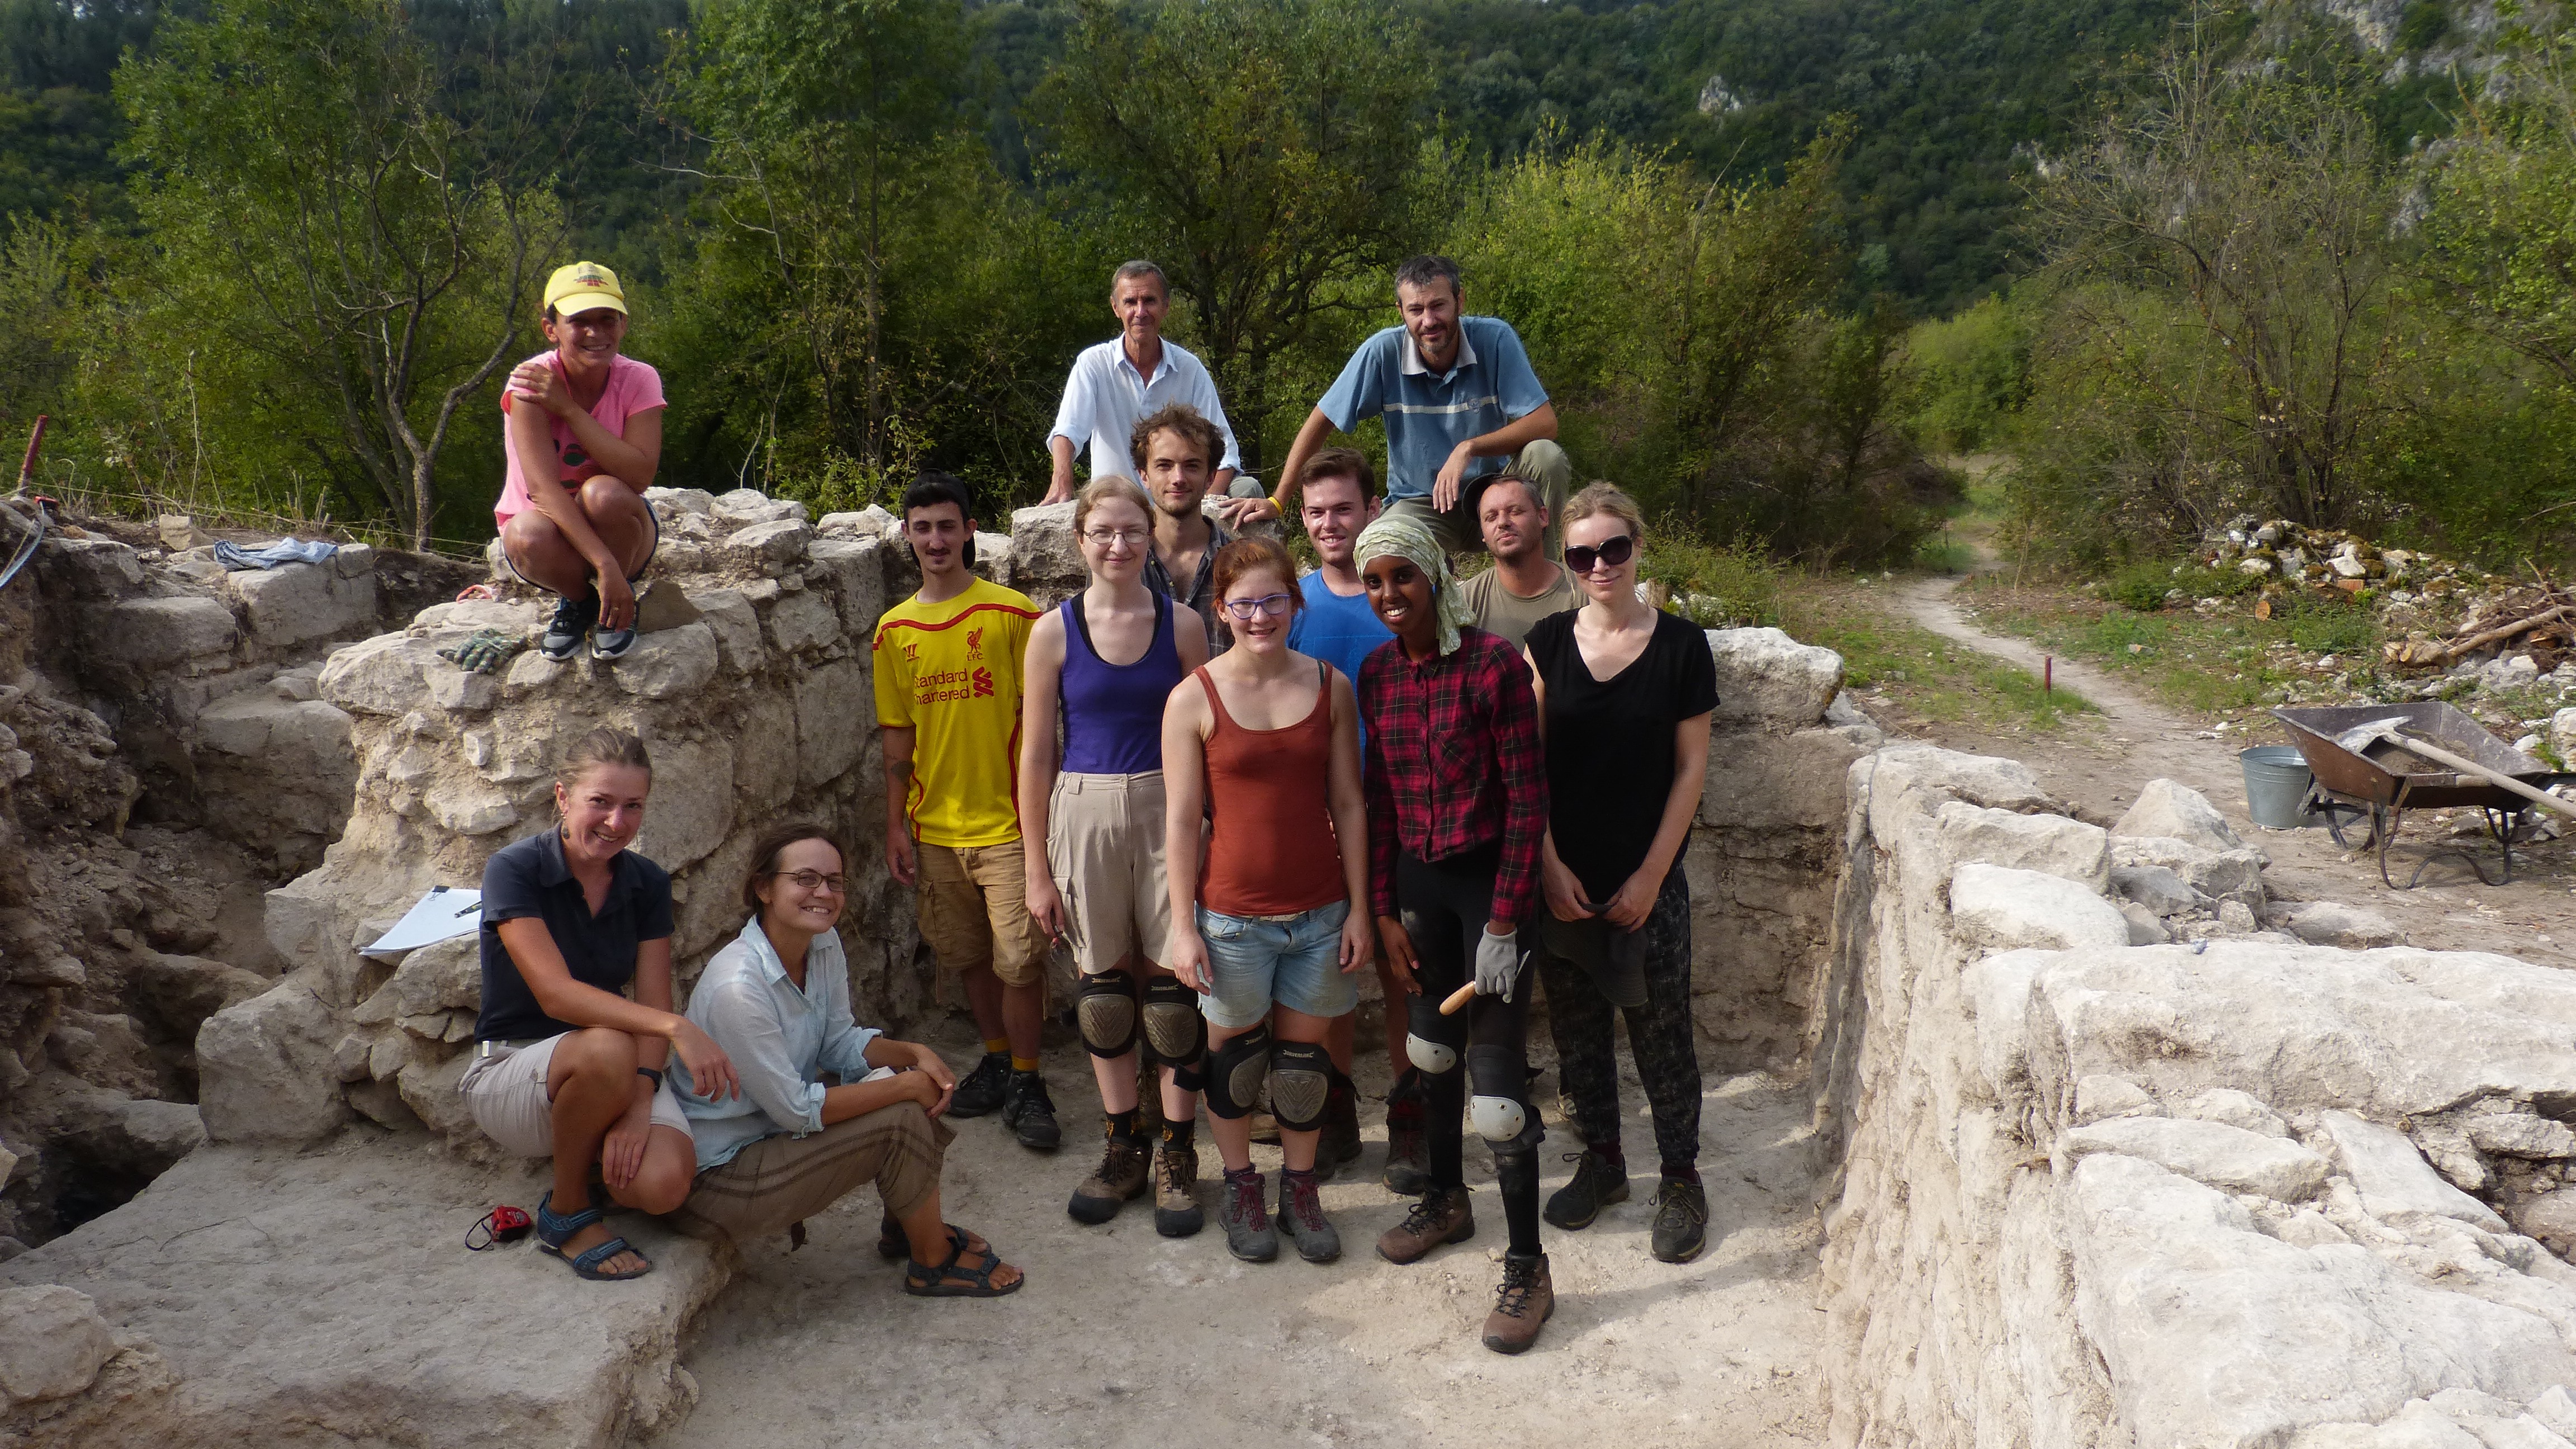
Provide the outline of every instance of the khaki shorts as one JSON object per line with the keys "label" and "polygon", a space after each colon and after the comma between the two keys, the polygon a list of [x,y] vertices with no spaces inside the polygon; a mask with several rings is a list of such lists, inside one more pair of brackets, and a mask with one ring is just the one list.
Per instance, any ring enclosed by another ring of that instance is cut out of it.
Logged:
{"label": "khaki shorts", "polygon": [[741,1239],[771,1234],[815,1216],[859,1186],[874,1182],[889,1216],[900,1218],[914,1211],[937,1189],[945,1150],[956,1134],[944,1120],[931,1119],[918,1103],[906,1101],[840,1122],[803,1137],[777,1135],[752,1142],[730,1161],[700,1173],[682,1211]]}
{"label": "khaki shorts", "polygon": [[[547,1085],[552,1052],[566,1035],[558,1035],[512,1051],[495,1047],[496,1055],[476,1057],[460,1080],[459,1088],[478,1127],[504,1150],[523,1157],[552,1157],[551,1097]],[[651,1123],[689,1134],[689,1124],[667,1079],[657,1087],[652,1100]]]}
{"label": "khaki shorts", "polygon": [[1065,908],[1069,938],[1081,972],[1092,975],[1115,968],[1131,953],[1142,961],[1165,962],[1171,933],[1170,897],[1165,869],[1165,797],[1163,777],[1159,771],[1129,775],[1059,774],[1051,799],[1048,850],[1050,872]]}
{"label": "khaki shorts", "polygon": [[1027,910],[1023,844],[1014,841],[989,847],[949,847],[924,842],[918,844],[917,917],[919,932],[944,970],[962,972],[988,966],[1005,986],[1026,987],[1040,984],[1052,945]]}

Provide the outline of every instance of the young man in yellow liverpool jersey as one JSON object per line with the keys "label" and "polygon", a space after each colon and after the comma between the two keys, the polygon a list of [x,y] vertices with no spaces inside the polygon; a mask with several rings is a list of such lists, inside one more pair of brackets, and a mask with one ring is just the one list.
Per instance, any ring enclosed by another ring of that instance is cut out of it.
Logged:
{"label": "young man in yellow liverpool jersey", "polygon": [[1038,610],[1029,598],[970,573],[975,525],[965,485],[944,474],[928,473],[902,497],[904,532],[923,575],[919,593],[885,611],[874,637],[874,676],[888,797],[886,856],[896,880],[915,887],[919,929],[942,968],[960,973],[986,1049],[981,1063],[958,1083],[949,1112],[967,1118],[1002,1108],[1004,1124],[1029,1148],[1054,1149],[1061,1135],[1038,1065],[1048,940],[1025,907],[1023,845],[1014,792],[1023,655]]}

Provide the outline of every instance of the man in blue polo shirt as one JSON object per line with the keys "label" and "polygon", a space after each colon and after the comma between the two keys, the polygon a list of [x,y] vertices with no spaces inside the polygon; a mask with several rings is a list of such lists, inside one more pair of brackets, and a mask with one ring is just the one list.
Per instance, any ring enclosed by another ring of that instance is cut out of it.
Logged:
{"label": "man in blue polo shirt", "polygon": [[1557,417],[1515,331],[1499,318],[1461,315],[1460,269],[1447,257],[1425,255],[1402,263],[1394,277],[1402,325],[1382,330],[1361,345],[1302,427],[1286,459],[1277,496],[1218,505],[1235,527],[1263,518],[1284,517],[1302,468],[1335,431],[1350,431],[1366,418],[1383,416],[1389,444],[1385,514],[1421,518],[1452,554],[1483,547],[1476,506],[1483,482],[1515,460],[1542,485],[1551,517],[1559,516],[1572,470],[1556,439]]}

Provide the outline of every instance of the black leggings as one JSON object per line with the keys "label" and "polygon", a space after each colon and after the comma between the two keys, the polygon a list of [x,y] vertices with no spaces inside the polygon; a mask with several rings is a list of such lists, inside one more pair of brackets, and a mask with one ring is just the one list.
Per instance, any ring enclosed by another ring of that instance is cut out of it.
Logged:
{"label": "black leggings", "polygon": [[1664,1176],[1686,1175],[1698,1158],[1702,1081],[1691,1014],[1690,895],[1678,861],[1669,872],[1644,924],[1646,1002],[1637,1007],[1616,1008],[1582,967],[1541,950],[1534,965],[1545,986],[1560,1079],[1586,1145],[1616,1153],[1621,1145],[1619,1094],[1613,1019],[1624,1013],[1632,1052],[1650,1109]]}
{"label": "black leggings", "polygon": [[[1399,853],[1395,884],[1400,917],[1416,957],[1416,979],[1422,994],[1413,1010],[1437,1013],[1438,1004],[1473,977],[1474,954],[1490,918],[1499,849],[1491,847],[1437,863],[1422,862],[1408,851]],[[1444,1072],[1424,1073],[1429,1180],[1437,1188],[1463,1184],[1462,1136],[1469,1075],[1462,1050],[1459,1064]],[[1526,1102],[1526,1017],[1536,972],[1525,972],[1509,1001],[1478,994],[1465,1009],[1468,1045],[1505,1047],[1524,1079],[1515,1091],[1534,1122],[1538,1114]],[[1498,1176],[1513,1253],[1539,1253],[1536,1152],[1497,1153]]]}

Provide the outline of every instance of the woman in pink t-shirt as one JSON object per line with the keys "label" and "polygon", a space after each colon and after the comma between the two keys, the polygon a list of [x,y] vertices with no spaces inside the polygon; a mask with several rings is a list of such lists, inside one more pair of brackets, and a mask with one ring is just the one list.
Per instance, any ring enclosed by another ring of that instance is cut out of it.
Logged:
{"label": "woman in pink t-shirt", "polygon": [[556,270],[546,286],[543,330],[552,347],[517,365],[504,392],[506,483],[495,512],[507,564],[518,577],[561,598],[538,647],[548,659],[568,659],[590,635],[595,658],[621,657],[634,642],[635,602],[631,581],[641,576],[658,544],[658,523],[642,496],[658,469],[665,401],[656,370],[619,353],[629,317],[616,275],[595,263],[577,262]]}

